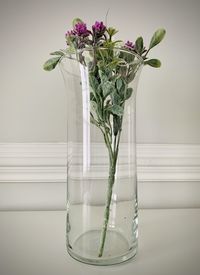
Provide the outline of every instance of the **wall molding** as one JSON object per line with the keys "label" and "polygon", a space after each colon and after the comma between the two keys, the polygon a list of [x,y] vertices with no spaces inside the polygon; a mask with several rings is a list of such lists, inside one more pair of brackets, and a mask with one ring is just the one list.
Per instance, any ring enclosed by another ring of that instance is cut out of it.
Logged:
{"label": "wall molding", "polygon": [[[27,209],[39,207],[43,209],[50,208],[61,208],[65,206],[65,197],[66,167],[67,146],[66,143],[0,143],[0,209],[19,209],[23,208]],[[182,191],[184,185],[184,194],[186,201],[190,195],[189,206],[200,206],[200,145],[174,144],[137,144],[137,163],[139,190],[141,189],[142,203],[143,207],[162,206],[161,200],[164,194],[161,194],[161,198],[157,198],[158,203],[152,197],[151,193],[155,195],[159,188],[170,195],[174,194],[173,188],[181,188],[175,191],[177,194],[177,205],[184,206],[184,202],[178,196]],[[173,202],[176,204],[176,197]],[[145,193],[151,187],[149,192]],[[179,200],[183,204],[180,205]]]}
{"label": "wall molding", "polygon": [[[13,182],[61,182],[66,181],[66,165],[67,147],[66,143],[0,143],[0,183]],[[200,145],[157,144],[137,144],[137,158],[138,180],[141,181],[200,181]]]}

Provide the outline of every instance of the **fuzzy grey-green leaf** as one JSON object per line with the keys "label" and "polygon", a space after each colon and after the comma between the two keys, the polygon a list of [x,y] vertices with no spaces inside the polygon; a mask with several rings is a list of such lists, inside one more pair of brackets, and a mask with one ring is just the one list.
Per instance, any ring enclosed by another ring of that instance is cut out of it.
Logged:
{"label": "fuzzy grey-green leaf", "polygon": [[129,99],[131,96],[133,92],[133,88],[129,87],[130,88],[127,88],[125,96],[125,100]]}
{"label": "fuzzy grey-green leaf", "polygon": [[103,83],[108,81],[108,77],[106,73],[103,71],[99,69],[99,76],[101,80],[102,84]]}
{"label": "fuzzy grey-green leaf", "polygon": [[44,63],[43,68],[44,70],[49,71],[53,70],[55,68],[59,61],[61,57],[59,56],[60,57],[55,57],[48,60]]}
{"label": "fuzzy grey-green leaf", "polygon": [[122,116],[124,111],[123,109],[124,108],[118,105],[114,105],[110,107],[109,110],[112,114],[119,116]]}
{"label": "fuzzy grey-green leaf", "polygon": [[162,65],[161,64],[160,60],[156,59],[151,59],[144,62],[145,65],[150,65],[151,67],[158,68]]}
{"label": "fuzzy grey-green leaf", "polygon": [[118,92],[122,87],[123,83],[121,78],[120,78],[116,80],[116,85]]}
{"label": "fuzzy grey-green leaf", "polygon": [[127,77],[127,81],[128,83],[132,82],[135,76],[135,71],[133,70]]}
{"label": "fuzzy grey-green leaf", "polygon": [[99,127],[99,126],[92,113],[90,113],[90,122],[98,127]]}
{"label": "fuzzy grey-green leaf", "polygon": [[111,27],[110,27],[107,29],[107,33],[112,37],[114,35],[119,31]]}
{"label": "fuzzy grey-green leaf", "polygon": [[91,73],[89,75],[89,81],[90,85],[92,88],[94,92],[96,92],[98,88],[99,84],[95,76]]}
{"label": "fuzzy grey-green leaf", "polygon": [[144,45],[143,47],[143,38],[142,37],[138,37],[136,41],[135,42],[136,51],[140,54],[142,53]]}
{"label": "fuzzy grey-green leaf", "polygon": [[121,126],[121,121],[122,123],[121,119],[122,118],[116,115],[113,115],[113,132],[115,136],[117,135],[119,130],[120,130]]}
{"label": "fuzzy grey-green leaf", "polygon": [[119,90],[118,89],[118,93],[123,101],[124,98],[126,89],[127,89],[127,85],[125,81],[121,79],[122,81],[121,80],[121,85],[119,86],[121,86]]}
{"label": "fuzzy grey-green leaf", "polygon": [[97,118],[98,107],[96,102],[92,100],[90,100],[90,111],[94,118],[94,119],[98,119]]}
{"label": "fuzzy grey-green leaf", "polygon": [[121,98],[118,93],[114,92],[112,94],[111,92],[111,97],[113,105],[119,105],[121,101]]}
{"label": "fuzzy grey-green leaf", "polygon": [[60,51],[56,51],[49,54],[52,55],[63,56],[64,54],[64,52]]}
{"label": "fuzzy grey-green leaf", "polygon": [[155,46],[160,43],[163,39],[166,33],[165,29],[161,29],[163,28],[159,29],[153,34],[153,35],[150,42],[149,49],[153,48]]}
{"label": "fuzzy grey-green leaf", "polygon": [[113,84],[111,83],[113,82],[107,81],[101,84],[101,86],[103,91],[103,95],[105,99],[107,96],[115,91],[115,88]]}

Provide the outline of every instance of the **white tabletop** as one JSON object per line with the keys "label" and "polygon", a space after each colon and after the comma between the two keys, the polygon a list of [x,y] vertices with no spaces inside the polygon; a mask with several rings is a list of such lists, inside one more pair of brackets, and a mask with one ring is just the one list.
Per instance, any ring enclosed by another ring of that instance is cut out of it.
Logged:
{"label": "white tabletop", "polygon": [[65,211],[43,211],[21,212],[0,212],[0,275],[91,275],[123,275],[131,274],[136,275],[200,275],[200,209],[179,209],[151,210],[139,210],[139,252],[135,259],[133,259],[123,264],[112,266],[103,267],[86,265],[71,258],[66,251],[65,246]]}

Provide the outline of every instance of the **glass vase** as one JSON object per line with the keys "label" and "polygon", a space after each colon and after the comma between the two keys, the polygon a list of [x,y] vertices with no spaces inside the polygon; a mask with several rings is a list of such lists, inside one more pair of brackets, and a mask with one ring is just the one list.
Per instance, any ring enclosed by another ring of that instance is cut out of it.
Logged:
{"label": "glass vase", "polygon": [[64,78],[67,94],[67,110],[68,114],[67,125],[67,203],[66,234],[68,252],[74,258],[85,263],[97,265],[107,265],[119,263],[127,260],[136,255],[138,243],[138,211],[136,157],[136,92],[138,80],[143,63],[141,58],[129,50],[116,48],[110,49],[103,48],[99,49],[81,49],[73,54],[65,54],[60,63],[61,72]]}

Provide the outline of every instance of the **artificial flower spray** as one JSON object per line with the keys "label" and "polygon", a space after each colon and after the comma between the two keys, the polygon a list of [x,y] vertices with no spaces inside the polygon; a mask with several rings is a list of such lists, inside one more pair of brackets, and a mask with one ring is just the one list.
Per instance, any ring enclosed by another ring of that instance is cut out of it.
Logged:
{"label": "artificial flower spray", "polygon": [[158,29],[153,35],[148,47],[144,46],[143,37],[138,37],[134,42],[130,40],[126,42],[114,39],[117,32],[115,28],[106,26],[103,22],[96,21],[90,29],[80,18],[73,19],[72,29],[65,33],[67,48],[51,53],[53,57],[44,64],[44,69],[48,71],[52,70],[59,64],[66,85],[68,118],[67,127],[68,136],[67,183],[67,248],[70,255],[78,260],[87,263],[99,265],[108,265],[126,261],[135,255],[137,251],[138,223],[137,179],[136,156],[136,95],[138,80],[142,68],[145,64],[157,68],[161,66],[161,62],[157,59],[149,59],[148,55],[151,49],[161,42],[165,35],[165,29]]}

